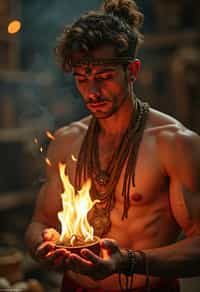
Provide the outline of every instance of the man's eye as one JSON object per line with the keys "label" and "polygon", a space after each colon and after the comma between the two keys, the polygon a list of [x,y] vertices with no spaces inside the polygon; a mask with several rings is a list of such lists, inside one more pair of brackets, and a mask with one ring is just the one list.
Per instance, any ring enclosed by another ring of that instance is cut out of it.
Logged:
{"label": "man's eye", "polygon": [[83,83],[87,81],[87,79],[83,78],[85,79],[78,79],[76,80],[80,83]]}
{"label": "man's eye", "polygon": [[107,80],[112,79],[112,75],[102,75],[95,78],[100,81],[103,80]]}

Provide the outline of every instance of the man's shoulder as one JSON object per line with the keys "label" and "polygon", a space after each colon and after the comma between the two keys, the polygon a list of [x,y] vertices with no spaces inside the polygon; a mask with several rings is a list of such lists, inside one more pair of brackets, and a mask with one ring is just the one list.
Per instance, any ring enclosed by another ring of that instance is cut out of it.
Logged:
{"label": "man's shoulder", "polygon": [[156,143],[158,152],[160,155],[160,157],[165,157],[166,160],[172,159],[177,162],[181,160],[186,160],[190,157],[194,156],[194,160],[196,159],[200,160],[200,136],[196,133],[186,127],[177,120],[170,116],[160,112],[153,110],[150,113],[151,116],[150,119],[152,123],[148,130],[150,134],[154,136]]}
{"label": "man's shoulder", "polygon": [[89,123],[91,119],[91,116],[86,116],[88,117],[85,117],[80,120],[71,122],[71,123],[66,126],[64,126],[55,131],[55,139],[64,139],[80,137],[80,135],[85,133],[87,130]]}
{"label": "man's shoulder", "polygon": [[155,134],[156,139],[160,142],[166,144],[166,143],[179,145],[183,144],[189,146],[190,143],[194,143],[198,142],[200,138],[199,135],[185,126],[183,124],[173,117],[167,114],[160,112],[156,110],[152,109],[150,112],[150,125],[148,129],[149,132]]}
{"label": "man's shoulder", "polygon": [[178,120],[173,117],[169,115],[159,111],[151,108],[150,110],[149,117],[147,125],[146,132],[153,136],[157,139],[165,141],[163,140],[167,139],[168,140],[169,138],[172,139],[176,137],[176,135],[182,131],[185,131],[186,129]]}
{"label": "man's shoulder", "polygon": [[68,125],[58,129],[54,134],[54,138],[51,142],[48,148],[48,158],[49,158],[51,162],[57,164],[59,160],[60,161],[65,161],[68,154],[73,152],[81,143],[87,130],[89,122],[91,118],[90,116],[77,121],[73,122]]}

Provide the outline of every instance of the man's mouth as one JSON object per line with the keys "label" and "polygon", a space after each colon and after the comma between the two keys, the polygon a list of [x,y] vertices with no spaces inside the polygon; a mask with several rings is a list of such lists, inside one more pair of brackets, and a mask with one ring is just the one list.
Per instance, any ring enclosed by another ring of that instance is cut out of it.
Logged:
{"label": "man's mouth", "polygon": [[87,103],[87,106],[90,108],[96,109],[97,108],[104,107],[102,106],[106,105],[107,102],[106,101],[103,101],[99,102],[91,102]]}

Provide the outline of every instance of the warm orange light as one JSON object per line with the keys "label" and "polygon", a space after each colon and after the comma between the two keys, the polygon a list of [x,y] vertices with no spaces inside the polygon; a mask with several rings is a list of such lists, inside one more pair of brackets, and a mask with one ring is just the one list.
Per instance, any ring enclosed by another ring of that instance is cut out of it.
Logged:
{"label": "warm orange light", "polygon": [[70,245],[72,246],[77,244],[77,241],[86,243],[94,240],[94,229],[89,223],[87,219],[87,215],[89,211],[99,200],[92,201],[89,193],[91,185],[91,181],[87,180],[83,185],[80,191],[76,195],[74,188],[71,184],[68,177],[65,173],[66,165],[59,162],[59,168],[60,176],[63,186],[64,191],[61,195],[62,201],[62,211],[58,212],[58,217],[60,221],[61,225],[61,231],[60,242],[66,245]]}
{"label": "warm orange light", "polygon": [[38,139],[36,138],[34,138],[34,143],[37,144],[38,144]]}
{"label": "warm orange light", "polygon": [[13,34],[18,33],[21,28],[21,22],[18,20],[15,20],[11,21],[8,25],[8,33]]}
{"label": "warm orange light", "polygon": [[72,160],[76,162],[77,160],[77,159],[72,153],[71,159],[72,157]]}
{"label": "warm orange light", "polygon": [[46,156],[45,161],[47,164],[47,165],[51,167],[52,165],[51,160],[50,162],[49,157],[48,159]]}
{"label": "warm orange light", "polygon": [[46,134],[49,139],[54,140],[55,140],[55,138],[51,133],[50,131],[46,131]]}

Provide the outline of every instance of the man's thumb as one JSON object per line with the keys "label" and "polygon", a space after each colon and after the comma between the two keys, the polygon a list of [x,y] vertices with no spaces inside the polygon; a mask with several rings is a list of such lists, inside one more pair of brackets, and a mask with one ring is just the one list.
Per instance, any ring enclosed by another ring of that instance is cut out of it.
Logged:
{"label": "man's thumb", "polygon": [[112,254],[113,254],[119,251],[119,247],[116,241],[114,240],[106,239],[102,239],[100,243],[100,245],[102,249],[106,250],[109,255]]}

